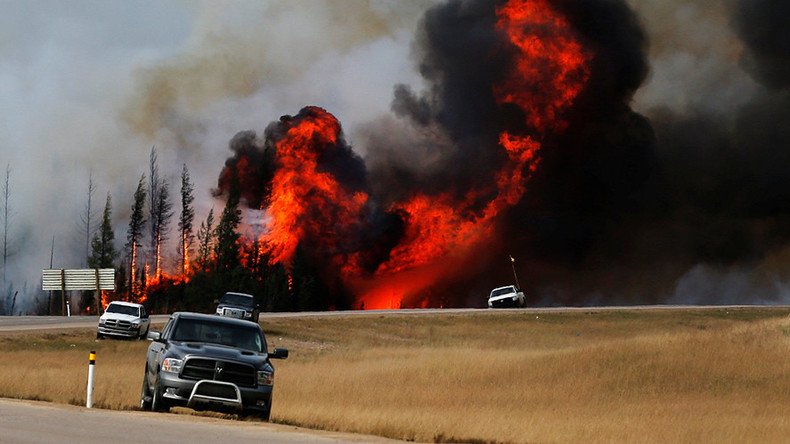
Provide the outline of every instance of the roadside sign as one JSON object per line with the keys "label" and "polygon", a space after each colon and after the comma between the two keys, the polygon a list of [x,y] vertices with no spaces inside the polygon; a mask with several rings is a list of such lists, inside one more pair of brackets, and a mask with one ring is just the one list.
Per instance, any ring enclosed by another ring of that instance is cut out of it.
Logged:
{"label": "roadside sign", "polygon": [[115,269],[111,268],[98,269],[46,269],[42,270],[42,290],[61,291],[61,297],[62,313],[70,317],[70,306],[66,306],[65,292],[75,290],[92,290],[96,291],[97,314],[101,315],[101,305],[99,291],[104,290],[115,290]]}
{"label": "roadside sign", "polygon": [[105,269],[46,269],[42,271],[42,290],[48,290],[115,290],[115,269],[111,268]]}

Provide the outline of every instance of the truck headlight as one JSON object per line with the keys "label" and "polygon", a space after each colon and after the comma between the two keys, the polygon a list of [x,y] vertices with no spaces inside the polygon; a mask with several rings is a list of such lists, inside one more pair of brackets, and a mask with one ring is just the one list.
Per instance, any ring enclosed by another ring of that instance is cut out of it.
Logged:
{"label": "truck headlight", "polygon": [[217,307],[216,314],[221,315],[223,312],[224,311],[220,308],[218,308]]}
{"label": "truck headlight", "polygon": [[265,371],[259,371],[257,372],[258,378],[258,385],[271,385],[273,384],[274,374],[273,372]]}
{"label": "truck headlight", "polygon": [[183,361],[184,360],[172,358],[165,358],[162,363],[161,370],[165,372],[175,373],[179,373],[182,367]]}
{"label": "truck headlight", "polygon": [[251,318],[252,314],[251,312],[245,311],[244,317],[247,318]]}

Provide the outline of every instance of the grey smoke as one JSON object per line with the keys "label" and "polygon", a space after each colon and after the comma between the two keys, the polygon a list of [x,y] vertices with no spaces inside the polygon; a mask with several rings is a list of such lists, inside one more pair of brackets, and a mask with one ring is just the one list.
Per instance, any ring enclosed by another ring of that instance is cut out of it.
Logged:
{"label": "grey smoke", "polygon": [[[97,203],[109,190],[113,197],[116,236],[121,246],[136,179],[146,170],[150,145],[157,144],[163,174],[174,184],[185,161],[196,181],[198,217],[223,204],[210,194],[235,134],[246,129],[262,134],[268,122],[312,104],[325,107],[342,121],[349,143],[368,163],[372,193],[398,200],[412,186],[439,190],[441,181],[474,185],[500,159],[475,147],[493,145],[491,126],[512,117],[492,111],[474,76],[452,86],[439,77],[455,62],[425,52],[426,30],[417,26],[428,6],[422,2],[311,2],[309,7],[291,2],[136,2],[2,2],[0,18],[0,165],[12,164],[13,253],[8,269],[13,288],[26,289],[16,305],[32,307],[41,268],[48,267],[51,237],[56,236],[55,267],[81,264],[81,251],[72,248],[90,169],[97,183]],[[790,242],[789,120],[787,3],[774,1],[707,2],[628,0],[633,14],[618,1],[556,3],[588,26],[596,22],[582,17],[617,19],[608,34],[586,29],[587,36],[620,58],[619,84],[598,83],[608,94],[587,96],[574,117],[575,132],[547,142],[557,157],[547,158],[523,203],[511,213],[509,233],[530,283],[546,304],[602,302],[696,301],[689,288],[713,302],[786,301]],[[477,304],[475,296],[507,277],[509,263],[486,269],[464,285],[464,303]],[[458,13],[473,14],[487,7],[484,2],[449,2]],[[739,294],[715,299],[719,282],[738,282]],[[459,25],[448,42],[476,41]],[[583,111],[603,102],[610,114],[590,116]],[[608,142],[585,143],[602,134],[617,135]],[[481,47],[469,46],[455,58],[475,53]],[[644,58],[647,70],[626,62]],[[467,94],[447,95],[460,87],[471,87]],[[451,109],[468,109],[470,114],[447,114]],[[729,274],[761,279],[731,280]],[[644,43],[627,38],[643,33]],[[756,293],[748,288],[781,289]]]}

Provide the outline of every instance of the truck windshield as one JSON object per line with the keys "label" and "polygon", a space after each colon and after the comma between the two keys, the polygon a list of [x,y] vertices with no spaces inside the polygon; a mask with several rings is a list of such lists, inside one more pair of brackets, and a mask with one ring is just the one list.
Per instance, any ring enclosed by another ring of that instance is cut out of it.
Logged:
{"label": "truck windshield", "polygon": [[257,352],[265,351],[261,335],[258,329],[226,323],[209,321],[196,319],[182,319],[178,320],[172,335],[172,339],[176,341],[187,342],[196,342],[217,344],[240,348]]}
{"label": "truck windshield", "polygon": [[139,316],[139,308],[131,306],[110,303],[104,312],[109,313],[116,313],[134,316]]}
{"label": "truck windshield", "polygon": [[514,293],[515,291],[513,287],[503,287],[505,288],[496,289],[492,291],[491,296],[498,296],[511,293]]}
{"label": "truck windshield", "polygon": [[250,307],[253,305],[253,301],[252,297],[248,296],[233,294],[224,294],[220,300],[220,304],[227,305],[242,306],[246,306]]}

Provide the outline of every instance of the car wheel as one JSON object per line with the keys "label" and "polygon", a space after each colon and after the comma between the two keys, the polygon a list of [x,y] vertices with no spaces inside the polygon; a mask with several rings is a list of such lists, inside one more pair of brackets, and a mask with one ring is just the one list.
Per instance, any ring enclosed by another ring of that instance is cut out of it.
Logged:
{"label": "car wheel", "polygon": [[147,374],[148,370],[146,365],[145,372],[143,378],[141,389],[140,409],[145,411],[146,410],[152,410],[152,397],[147,382]]}
{"label": "car wheel", "polygon": [[269,406],[264,412],[259,415],[261,416],[259,416],[262,421],[269,422],[270,420],[271,406]]}
{"label": "car wheel", "polygon": [[167,402],[163,397],[161,391],[160,385],[158,377],[153,389],[152,399],[151,410],[158,412],[169,412],[170,408]]}
{"label": "car wheel", "polygon": [[96,337],[96,339],[104,339],[104,335],[100,334],[102,333],[97,332]]}
{"label": "car wheel", "polygon": [[269,422],[270,418],[271,406],[268,406],[264,411],[254,410],[246,410],[242,412],[242,417],[253,417],[265,422]]}

